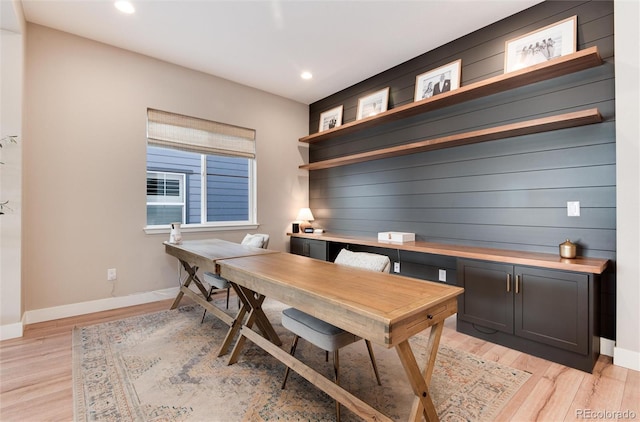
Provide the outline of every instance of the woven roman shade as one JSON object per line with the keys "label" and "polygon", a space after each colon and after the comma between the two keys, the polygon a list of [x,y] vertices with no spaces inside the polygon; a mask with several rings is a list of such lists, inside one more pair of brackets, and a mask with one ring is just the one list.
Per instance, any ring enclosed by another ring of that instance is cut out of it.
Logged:
{"label": "woven roman shade", "polygon": [[197,153],[238,157],[255,158],[255,130],[202,119],[163,111],[152,109],[147,109],[147,136],[149,145],[183,150]]}

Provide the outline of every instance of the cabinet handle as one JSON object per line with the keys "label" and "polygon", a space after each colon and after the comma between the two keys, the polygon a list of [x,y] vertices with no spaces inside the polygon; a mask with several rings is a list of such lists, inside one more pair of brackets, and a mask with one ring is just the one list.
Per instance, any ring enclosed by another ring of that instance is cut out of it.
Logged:
{"label": "cabinet handle", "polygon": [[516,275],[515,292],[517,294],[519,294],[520,286],[520,275]]}
{"label": "cabinet handle", "polygon": [[511,274],[507,274],[506,283],[506,292],[510,292],[511,290]]}

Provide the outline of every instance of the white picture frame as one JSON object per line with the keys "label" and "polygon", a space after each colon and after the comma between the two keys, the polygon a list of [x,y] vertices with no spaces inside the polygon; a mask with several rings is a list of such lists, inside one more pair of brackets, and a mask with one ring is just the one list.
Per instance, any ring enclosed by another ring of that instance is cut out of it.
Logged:
{"label": "white picture frame", "polygon": [[343,105],[334,108],[326,111],[320,114],[319,128],[319,132],[324,132],[322,131],[333,129],[337,127],[341,126],[342,122],[343,110]]}
{"label": "white picture frame", "polygon": [[358,102],[356,120],[360,120],[364,118],[373,116],[387,110],[389,94],[389,87],[383,89],[364,97],[360,98]]}
{"label": "white picture frame", "polygon": [[432,97],[442,93],[454,90],[460,88],[461,59],[452,62],[416,76],[415,90],[414,95],[414,101],[418,101]]}
{"label": "white picture frame", "polygon": [[525,68],[576,52],[577,38],[577,16],[575,15],[558,22],[509,40],[505,42],[505,54],[504,73],[507,73]]}

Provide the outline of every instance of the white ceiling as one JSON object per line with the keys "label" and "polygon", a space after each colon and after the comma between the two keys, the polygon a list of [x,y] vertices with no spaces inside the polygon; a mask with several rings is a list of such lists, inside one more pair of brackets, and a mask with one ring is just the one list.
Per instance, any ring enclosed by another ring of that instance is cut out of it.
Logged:
{"label": "white ceiling", "polygon": [[[214,75],[308,104],[323,98],[412,58],[540,2],[542,0],[358,0],[344,1],[268,0],[253,1],[229,0],[133,0],[137,13],[125,16],[115,9],[111,0],[21,0],[26,20]],[[314,76],[310,81],[301,80],[300,72],[310,70]]]}

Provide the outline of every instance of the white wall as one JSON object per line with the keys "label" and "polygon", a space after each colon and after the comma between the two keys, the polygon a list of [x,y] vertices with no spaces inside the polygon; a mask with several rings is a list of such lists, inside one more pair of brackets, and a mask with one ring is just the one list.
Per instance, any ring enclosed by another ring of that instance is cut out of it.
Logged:
{"label": "white wall", "polygon": [[[298,138],[308,133],[308,106],[215,77],[41,26],[29,24],[27,31],[25,106],[26,117],[24,155],[24,195],[23,276],[27,315],[37,315],[26,322],[48,318],[41,310],[51,310],[50,317],[59,316],[56,309],[73,304],[166,289],[178,286],[178,261],[165,254],[162,243],[169,234],[149,235],[143,232],[146,220],[146,108],[150,107],[256,129],[258,182],[258,231],[271,234],[270,249],[288,251],[286,233],[299,208],[308,202],[308,173],[297,168],[307,160],[308,149],[298,149]],[[185,240],[216,236],[239,242],[247,231],[183,233]],[[116,268],[118,277],[114,285],[106,280],[107,268]]]}
{"label": "white wall", "polygon": [[640,31],[638,27],[638,17],[640,17],[640,3],[636,0],[625,0],[614,2],[615,32],[616,118],[617,211],[617,234],[616,259],[617,276],[616,345],[614,351],[614,364],[640,371],[640,198],[640,55],[638,47],[640,43]]}
{"label": "white wall", "polygon": [[23,76],[24,72],[24,42],[23,29],[25,24],[20,9],[14,9],[14,3],[3,1],[1,5],[2,27],[0,34],[0,138],[17,134],[19,142],[15,144],[3,142],[4,147],[0,151],[0,168],[0,202],[9,201],[4,215],[0,216],[0,339],[22,336],[23,300],[21,278],[21,234],[22,220],[21,216],[22,204],[22,137]]}

